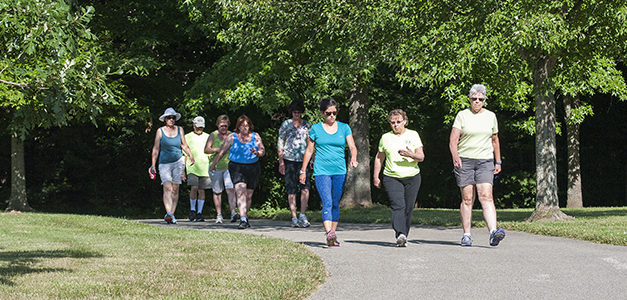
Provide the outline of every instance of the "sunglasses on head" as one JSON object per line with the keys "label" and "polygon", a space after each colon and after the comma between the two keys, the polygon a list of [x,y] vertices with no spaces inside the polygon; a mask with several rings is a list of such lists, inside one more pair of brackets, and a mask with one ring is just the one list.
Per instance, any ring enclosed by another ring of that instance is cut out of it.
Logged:
{"label": "sunglasses on head", "polygon": [[477,101],[477,100],[482,102],[486,100],[486,98],[471,97],[470,100],[473,101]]}
{"label": "sunglasses on head", "polygon": [[333,116],[337,115],[337,111],[334,111],[330,112],[326,112],[324,113],[328,116],[334,115]]}

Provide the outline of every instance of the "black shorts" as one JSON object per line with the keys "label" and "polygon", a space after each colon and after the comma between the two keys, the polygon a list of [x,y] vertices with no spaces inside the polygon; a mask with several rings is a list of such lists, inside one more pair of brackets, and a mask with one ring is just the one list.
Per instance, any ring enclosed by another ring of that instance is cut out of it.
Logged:
{"label": "black shorts", "polygon": [[284,160],[285,164],[285,173],[284,178],[286,186],[286,190],[287,194],[295,194],[298,192],[299,186],[301,190],[310,188],[310,182],[311,172],[310,167],[306,168],[306,180],[305,184],[300,184],[299,180],[300,172],[302,166],[302,162],[297,162],[288,160]]}
{"label": "black shorts", "polygon": [[228,165],[228,169],[231,177],[232,182],[234,186],[238,183],[244,183],[248,186],[245,188],[249,189],[254,190],[258,185],[261,170],[259,161],[255,163],[249,164],[245,164],[237,163],[230,161]]}

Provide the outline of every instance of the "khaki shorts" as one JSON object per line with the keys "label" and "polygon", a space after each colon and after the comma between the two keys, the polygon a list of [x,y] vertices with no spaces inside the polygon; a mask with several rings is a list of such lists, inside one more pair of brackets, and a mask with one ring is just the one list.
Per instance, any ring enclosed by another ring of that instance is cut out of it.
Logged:
{"label": "khaki shorts", "polygon": [[198,186],[199,189],[210,189],[211,187],[211,182],[210,177],[206,176],[200,177],[194,174],[188,174],[187,177],[187,185],[190,186]]}

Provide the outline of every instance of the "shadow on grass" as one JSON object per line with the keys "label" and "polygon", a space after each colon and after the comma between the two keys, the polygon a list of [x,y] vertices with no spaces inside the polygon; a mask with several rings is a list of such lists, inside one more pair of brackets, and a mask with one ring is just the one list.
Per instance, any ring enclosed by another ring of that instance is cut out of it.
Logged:
{"label": "shadow on grass", "polygon": [[23,251],[16,251],[0,252],[0,262],[3,266],[7,263],[9,265],[0,267],[0,284],[12,286],[14,284],[11,279],[15,277],[36,273],[61,272],[67,272],[71,270],[60,268],[38,268],[34,265],[42,260],[56,258],[85,258],[102,257],[102,255],[97,253],[81,250],[72,249],[70,250],[53,250],[47,251],[43,250]]}

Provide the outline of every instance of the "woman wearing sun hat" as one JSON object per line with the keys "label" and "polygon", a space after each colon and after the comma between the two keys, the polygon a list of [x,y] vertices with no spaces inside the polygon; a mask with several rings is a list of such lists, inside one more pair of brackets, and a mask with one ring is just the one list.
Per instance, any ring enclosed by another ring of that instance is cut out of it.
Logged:
{"label": "woman wearing sun hat", "polygon": [[151,166],[148,171],[151,177],[156,175],[155,166],[159,157],[158,169],[163,187],[163,200],[166,213],[163,219],[169,224],[176,224],[177,222],[174,216],[178,200],[179,190],[179,186],[185,178],[185,159],[182,154],[182,149],[190,159],[190,163],[194,165],[194,159],[184,137],[185,134],[183,128],[175,125],[175,122],[181,118],[181,114],[170,107],[159,117],[159,121],[166,122],[164,126],[157,130],[152,151],[152,161]]}

